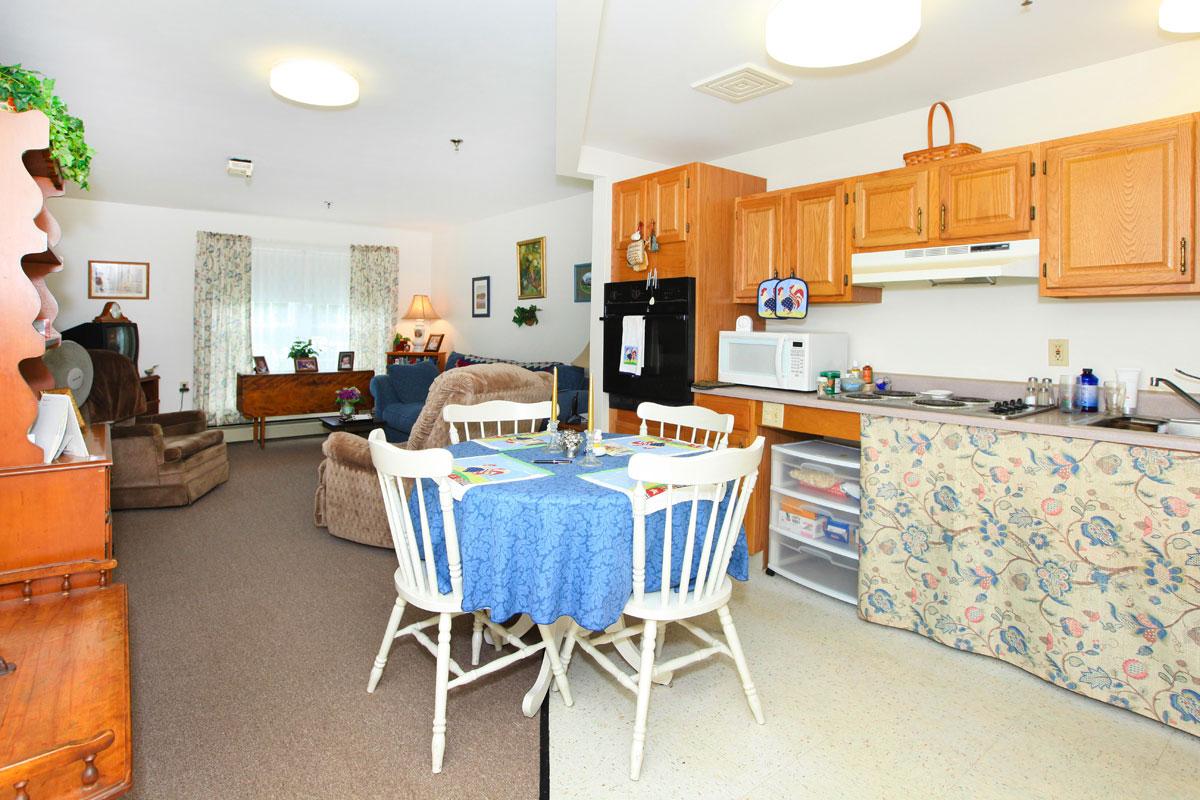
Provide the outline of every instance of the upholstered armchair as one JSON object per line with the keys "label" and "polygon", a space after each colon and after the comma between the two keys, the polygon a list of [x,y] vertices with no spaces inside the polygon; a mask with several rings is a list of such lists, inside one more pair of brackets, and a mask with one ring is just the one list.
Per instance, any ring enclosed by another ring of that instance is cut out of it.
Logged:
{"label": "upholstered armchair", "polygon": [[182,411],[134,417],[132,424],[117,424],[112,426],[113,467],[111,492],[113,509],[180,506],[188,505],[228,479],[230,470],[222,431],[208,429],[203,411]]}
{"label": "upholstered armchair", "polygon": [[[328,436],[323,446],[324,458],[319,468],[314,517],[316,523],[338,537],[382,547],[392,547],[391,538],[378,481],[366,439],[342,431]],[[450,404],[474,405],[490,400],[506,400],[525,403],[548,400],[551,392],[551,374],[544,372],[534,372],[514,365],[497,363],[462,367],[444,372],[433,381],[421,412],[412,426],[408,441],[397,446],[412,450],[445,447],[450,443],[448,425],[442,418],[443,407]]]}

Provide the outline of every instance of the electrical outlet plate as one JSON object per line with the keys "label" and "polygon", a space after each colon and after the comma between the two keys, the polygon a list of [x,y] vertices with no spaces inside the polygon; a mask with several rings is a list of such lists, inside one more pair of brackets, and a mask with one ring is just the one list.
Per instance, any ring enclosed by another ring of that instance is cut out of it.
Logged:
{"label": "electrical outlet plate", "polygon": [[782,427],[784,422],[784,407],[781,403],[765,402],[762,405],[761,424],[768,427]]}
{"label": "electrical outlet plate", "polygon": [[1069,366],[1069,340],[1065,339],[1049,339],[1048,344],[1048,365],[1053,367],[1058,366],[1064,367]]}

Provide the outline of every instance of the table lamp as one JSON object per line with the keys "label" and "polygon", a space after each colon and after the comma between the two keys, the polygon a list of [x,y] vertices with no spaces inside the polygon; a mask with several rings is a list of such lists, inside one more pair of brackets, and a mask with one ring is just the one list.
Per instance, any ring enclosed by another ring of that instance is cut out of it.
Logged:
{"label": "table lamp", "polygon": [[432,306],[428,295],[422,294],[415,294],[407,311],[403,318],[407,320],[415,320],[413,350],[418,351],[424,351],[425,347],[426,326],[427,320],[434,320],[440,318]]}

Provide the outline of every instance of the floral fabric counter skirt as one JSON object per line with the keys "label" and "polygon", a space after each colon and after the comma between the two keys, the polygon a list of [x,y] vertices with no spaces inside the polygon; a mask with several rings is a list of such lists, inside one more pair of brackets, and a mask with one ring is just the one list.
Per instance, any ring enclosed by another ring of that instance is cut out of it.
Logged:
{"label": "floral fabric counter skirt", "polygon": [[946,645],[998,658],[1072,691],[1129,709],[1200,737],[1200,458],[1191,453],[866,415],[862,417],[863,519],[858,612],[868,621],[914,631]]}

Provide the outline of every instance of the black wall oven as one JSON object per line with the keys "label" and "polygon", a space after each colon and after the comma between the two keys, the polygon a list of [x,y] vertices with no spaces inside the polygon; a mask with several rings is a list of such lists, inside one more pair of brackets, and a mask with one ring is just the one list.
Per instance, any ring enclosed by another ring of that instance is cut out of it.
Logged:
{"label": "black wall oven", "polygon": [[[612,408],[634,410],[641,401],[652,401],[668,405],[691,404],[694,373],[695,308],[695,278],[665,278],[650,285],[642,281],[608,283],[604,290],[603,388],[609,395],[609,403]],[[640,376],[620,372],[623,319],[631,315],[645,316],[645,334],[643,368]]]}

